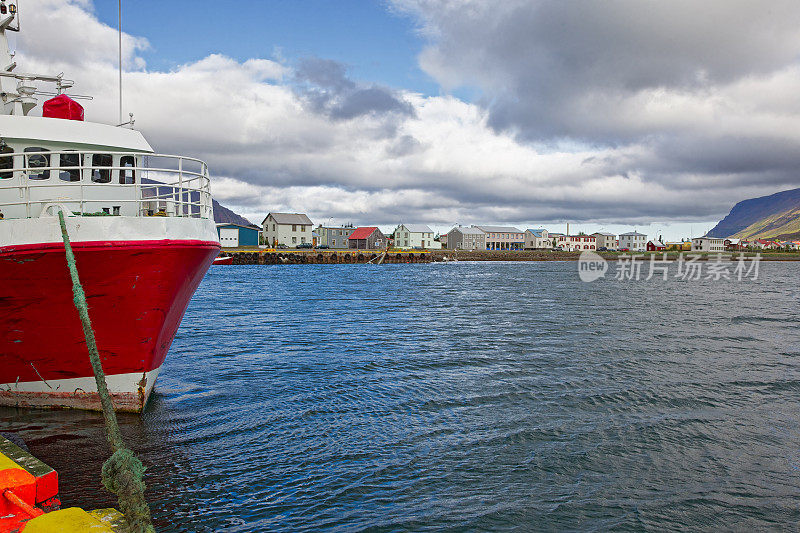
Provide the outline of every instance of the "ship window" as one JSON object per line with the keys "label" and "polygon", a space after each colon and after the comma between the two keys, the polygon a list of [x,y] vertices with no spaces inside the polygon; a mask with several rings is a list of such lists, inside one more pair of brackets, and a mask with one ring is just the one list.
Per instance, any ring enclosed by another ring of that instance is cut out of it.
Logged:
{"label": "ship window", "polygon": [[130,169],[120,169],[119,180],[120,184],[131,184],[135,183],[135,172],[132,167],[136,167],[135,162],[135,156],[122,156],[120,159],[120,167],[131,167]]}
{"label": "ship window", "polygon": [[109,154],[92,154],[92,181],[98,183],[111,183],[111,168],[101,168],[103,167],[111,167],[113,164],[113,157]]}
{"label": "ship window", "polygon": [[[27,160],[28,178],[35,180],[44,180],[50,178],[50,170],[41,170],[36,173],[35,169],[40,169],[50,167],[50,155],[40,153],[27,156]],[[48,152],[49,150],[39,147],[29,147],[24,149],[24,152]]]}
{"label": "ship window", "polygon": [[82,158],[81,154],[75,153],[64,153],[60,155],[59,174],[59,178],[64,181],[75,182],[81,180],[81,168]]}
{"label": "ship window", "polygon": [[0,179],[8,179],[13,177],[13,171],[14,162],[13,157],[14,149],[2,142],[0,145]]}

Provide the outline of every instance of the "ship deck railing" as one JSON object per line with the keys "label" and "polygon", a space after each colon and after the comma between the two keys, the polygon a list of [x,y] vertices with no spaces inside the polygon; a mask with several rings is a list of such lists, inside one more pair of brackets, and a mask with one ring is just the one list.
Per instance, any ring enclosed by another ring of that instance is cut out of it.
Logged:
{"label": "ship deck railing", "polygon": [[[0,210],[6,218],[28,218],[40,216],[51,203],[63,205],[76,214],[101,214],[135,216],[167,216],[201,218],[213,218],[209,173],[206,163],[198,159],[179,155],[96,150],[60,150],[0,153]],[[95,155],[113,159],[111,164],[91,164]],[[65,164],[63,155],[75,164]],[[120,164],[123,160],[132,164]]]}

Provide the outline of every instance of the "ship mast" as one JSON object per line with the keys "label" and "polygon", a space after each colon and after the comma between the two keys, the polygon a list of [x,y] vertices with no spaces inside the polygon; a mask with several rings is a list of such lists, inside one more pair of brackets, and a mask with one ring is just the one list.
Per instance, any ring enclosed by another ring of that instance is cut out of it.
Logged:
{"label": "ship mast", "polygon": [[[31,93],[36,90],[32,86],[23,84],[12,76],[2,75],[0,79],[0,99],[3,105],[3,113],[21,115],[25,114],[36,104]],[[7,31],[19,30],[18,25],[13,28],[12,24],[17,18],[17,10],[15,2],[7,6],[3,0],[0,4],[0,73],[5,74],[10,74],[16,66],[9,48]],[[26,94],[30,88],[30,94]]]}
{"label": "ship mast", "polygon": [[64,79],[62,73],[56,76],[27,73],[13,73],[17,65],[9,48],[7,31],[19,31],[19,20],[16,2],[6,2],[6,0],[0,0],[0,105],[2,105],[2,114],[11,115],[25,115],[36,106],[37,101],[34,95],[38,90],[33,84],[34,80],[55,83],[59,95],[63,90],[73,86],[74,81]]}

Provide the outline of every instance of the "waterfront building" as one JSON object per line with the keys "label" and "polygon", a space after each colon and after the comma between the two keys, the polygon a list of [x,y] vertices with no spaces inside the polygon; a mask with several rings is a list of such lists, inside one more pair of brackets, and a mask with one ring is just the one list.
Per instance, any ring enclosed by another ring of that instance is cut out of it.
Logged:
{"label": "waterfront building", "polygon": [[666,251],[666,245],[659,240],[651,240],[647,242],[646,249],[648,251]]}
{"label": "waterfront building", "polygon": [[724,245],[727,251],[735,251],[739,250],[744,249],[744,246],[742,245],[743,241],[739,239],[733,238],[728,238],[724,240]]}
{"label": "waterfront building", "polygon": [[443,234],[438,236],[438,240],[441,248],[447,248],[447,234]]}
{"label": "waterfront building", "polygon": [[308,243],[314,245],[312,234],[312,222],[305,214],[293,213],[269,213],[262,222],[262,233],[264,236],[265,244],[272,246],[284,245],[288,247],[296,247],[300,244]]}
{"label": "waterfront building", "polygon": [[254,226],[246,226],[230,223],[221,223],[216,225],[219,238],[222,247],[227,248],[231,248],[249,246],[255,247],[259,245],[259,236],[260,232],[258,228]]}
{"label": "waterfront building", "polygon": [[699,238],[693,238],[692,241],[691,251],[704,252],[721,252],[725,251],[725,243],[724,239],[718,238],[701,237]]}
{"label": "waterfront building", "polygon": [[567,235],[560,235],[557,240],[557,247],[565,251],[577,251],[596,250],[596,239],[594,236],[586,235],[577,235],[573,236]]}
{"label": "waterfront building", "polygon": [[400,224],[396,229],[394,233],[394,247],[402,249],[410,249],[414,248],[421,249],[429,249],[441,246],[434,246],[433,242],[434,235],[433,231],[429,226],[422,224]]}
{"label": "waterfront building", "polygon": [[386,249],[387,245],[387,237],[376,227],[357,227],[351,234],[348,239],[350,249],[367,250],[382,249]]}
{"label": "waterfront building", "polygon": [[551,249],[553,246],[553,241],[547,229],[540,229],[534,230],[529,228],[524,234],[524,249]]}
{"label": "waterfront building", "polygon": [[646,249],[647,235],[635,231],[621,234],[619,237],[618,250],[625,250],[633,252],[640,251],[645,251]]}
{"label": "waterfront building", "polygon": [[665,243],[665,245],[668,251],[691,251],[691,241],[673,241]]}
{"label": "waterfront building", "polygon": [[596,246],[598,250],[602,249],[611,250],[615,250],[618,248],[619,242],[615,234],[604,232],[596,232],[591,235],[594,236],[596,240]]}
{"label": "waterfront building", "polygon": [[324,226],[320,225],[314,230],[319,235],[318,246],[326,246],[331,249],[349,249],[349,236],[355,231],[355,227],[351,225],[339,226]]}
{"label": "waterfront building", "polygon": [[774,241],[763,239],[760,239],[753,241],[752,245],[756,248],[761,249],[776,249],[780,247],[780,245]]}
{"label": "waterfront building", "polygon": [[501,226],[472,226],[483,231],[486,235],[486,250],[523,250],[525,241],[524,238],[524,232],[518,228]]}
{"label": "waterfront building", "polygon": [[446,236],[447,249],[456,250],[467,250],[471,251],[478,250],[486,250],[486,233],[478,228],[472,227],[463,227],[459,226],[452,229]]}

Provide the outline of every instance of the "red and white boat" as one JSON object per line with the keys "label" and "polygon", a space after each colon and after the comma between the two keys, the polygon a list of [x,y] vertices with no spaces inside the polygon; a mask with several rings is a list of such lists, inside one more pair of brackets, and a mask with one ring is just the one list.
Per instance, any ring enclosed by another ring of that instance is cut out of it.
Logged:
{"label": "red and white boat", "polygon": [[[110,392],[117,410],[137,412],[143,409],[193,293],[221,248],[213,218],[207,165],[194,158],[156,154],[140,133],[129,127],[84,122],[82,107],[61,92],[73,83],[59,76],[18,73],[8,49],[6,31],[16,30],[16,6],[2,1],[7,13],[0,12],[0,211],[4,217],[0,222],[0,405],[99,409],[99,401],[81,325],[72,300],[72,290],[58,218],[59,209],[64,212]],[[43,117],[27,116],[37,103],[35,82],[53,83],[59,96],[44,103]]]}

